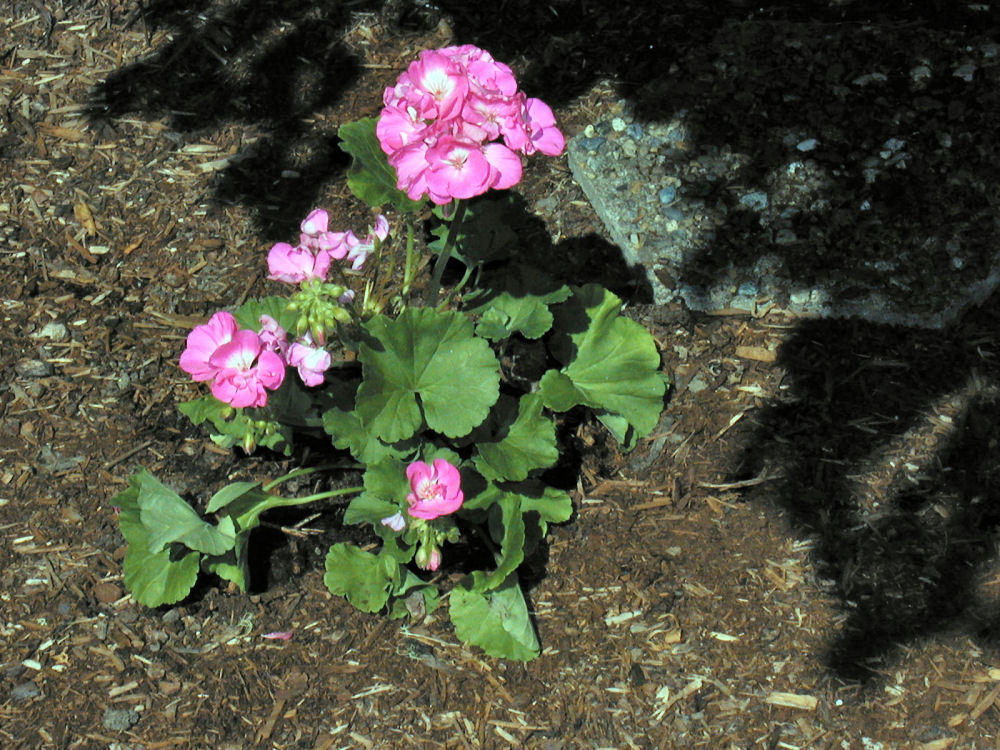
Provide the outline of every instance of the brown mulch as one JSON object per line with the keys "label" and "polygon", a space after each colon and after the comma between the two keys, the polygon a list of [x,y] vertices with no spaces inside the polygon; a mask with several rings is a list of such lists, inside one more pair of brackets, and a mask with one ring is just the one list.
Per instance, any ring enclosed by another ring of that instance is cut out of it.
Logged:
{"label": "brown mulch", "polygon": [[[331,10],[294,3],[17,2],[0,13],[0,527],[0,744],[7,748],[641,748],[988,748],[1000,743],[997,567],[993,531],[997,524],[997,304],[992,300],[947,332],[917,332],[846,322],[688,313],[630,302],[630,311],[652,329],[674,387],[660,426],[633,454],[621,456],[589,422],[572,438],[583,459],[572,520],[551,533],[547,563],[528,591],[544,651],[532,664],[500,662],[461,645],[440,612],[410,626],[357,612],[322,586],[325,522],[315,535],[262,534],[260,576],[249,596],[210,583],[179,606],[150,611],[132,601],[122,583],[123,542],[110,503],[130,472],[143,465],[180,491],[203,497],[229,480],[277,475],[288,462],[218,449],[176,412],[176,403],[200,393],[175,365],[187,330],[216,309],[268,291],[262,254],[316,204],[362,229],[367,215],[345,189],[337,125],[377,111],[381,90],[420,49],[452,42],[456,24],[427,4],[346,2]],[[578,253],[579,271],[613,250],[563,159],[533,160],[518,191],[556,253]],[[618,87],[598,75],[557,99],[557,114],[571,136]],[[569,33],[544,40],[551,59],[578,47]],[[287,643],[261,636],[293,629]]]}

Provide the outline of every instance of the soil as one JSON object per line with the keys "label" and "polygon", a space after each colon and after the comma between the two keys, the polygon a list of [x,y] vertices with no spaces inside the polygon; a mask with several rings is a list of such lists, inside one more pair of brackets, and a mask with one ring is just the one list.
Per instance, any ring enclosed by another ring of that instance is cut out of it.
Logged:
{"label": "soil", "polygon": [[217,309],[270,291],[262,260],[270,243],[289,240],[307,210],[324,205],[345,226],[363,230],[370,218],[345,187],[346,158],[336,146],[337,125],[378,112],[382,90],[421,49],[459,41],[479,44],[514,66],[526,91],[551,103],[568,135],[581,131],[598,101],[626,96],[667,70],[684,46],[703,44],[721,24],[753,15],[801,22],[947,26],[959,34],[973,11],[902,2],[889,18],[847,3],[753,9],[736,3],[632,3],[582,2],[466,4],[360,0],[345,3],[80,0],[6,2],[0,44],[0,292],[3,320],[0,359],[0,744],[7,748],[688,748],[994,748],[1000,746],[1000,567],[997,562],[1000,413],[996,295],[948,329],[933,332],[851,322],[649,306],[561,159],[534,157],[516,191],[525,215],[524,240],[572,280],[606,282],[654,334],[673,384],[659,429],[624,456],[585,418],[567,436],[567,453],[578,465],[573,519],[552,529],[544,568],[527,572],[527,592],[544,651],[530,664],[499,662],[460,644],[441,612],[409,625],[356,611],[322,585],[323,554],[341,535],[336,506],[319,516],[274,516],[256,538],[254,591],[243,595],[209,580],[180,605],[151,611],[133,602],[122,584],[123,545],[111,500],[140,465],[189,497],[204,498],[230,480],[276,477],[294,465],[281,457],[221,450],[180,415],[176,404],[201,394],[176,365],[187,331]]}

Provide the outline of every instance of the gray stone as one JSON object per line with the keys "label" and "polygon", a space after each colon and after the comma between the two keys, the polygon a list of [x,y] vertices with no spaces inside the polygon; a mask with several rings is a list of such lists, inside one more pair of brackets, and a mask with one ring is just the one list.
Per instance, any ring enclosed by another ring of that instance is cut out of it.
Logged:
{"label": "gray stone", "polygon": [[136,724],[139,720],[139,714],[134,710],[130,708],[117,708],[109,707],[105,709],[102,719],[102,723],[105,728],[111,731],[126,731]]}
{"label": "gray stone", "polygon": [[14,364],[14,369],[15,373],[23,377],[32,378],[39,378],[51,376],[54,371],[52,364],[41,360],[25,358],[18,361]]}
{"label": "gray stone", "polygon": [[[847,180],[839,179],[840,192],[830,193],[829,166],[809,158],[819,141],[802,133],[776,134],[777,144],[787,156],[754,184],[744,178],[755,157],[739,150],[736,144],[696,143],[703,125],[681,109],[667,122],[642,122],[640,135],[619,113],[629,110],[626,102],[611,103],[581,135],[570,139],[566,153],[573,174],[630,266],[644,269],[656,304],[684,303],[690,309],[705,311],[770,305],[793,312],[830,317],[857,317],[875,322],[937,328],[954,321],[967,307],[980,303],[1000,285],[1000,248],[991,241],[990,218],[983,213],[973,218],[985,230],[965,233],[977,241],[950,253],[946,247],[956,227],[942,227],[940,232],[913,224],[922,231],[895,230],[883,205],[876,202],[862,184],[907,179],[912,158],[926,158],[900,137],[889,132],[863,150],[846,154],[841,172],[857,174],[858,193],[844,193]],[[742,221],[739,238],[730,231],[734,207],[759,215],[759,223]],[[845,243],[842,228],[873,227],[871,245],[859,230],[861,242]],[[854,80],[854,86],[878,86],[886,77],[874,72]],[[942,150],[953,144],[950,134],[935,134]],[[823,139],[826,151],[843,145]]]}
{"label": "gray stone", "polygon": [[37,685],[33,682],[27,682],[14,686],[11,692],[12,698],[17,701],[25,701],[40,695],[40,691]]}

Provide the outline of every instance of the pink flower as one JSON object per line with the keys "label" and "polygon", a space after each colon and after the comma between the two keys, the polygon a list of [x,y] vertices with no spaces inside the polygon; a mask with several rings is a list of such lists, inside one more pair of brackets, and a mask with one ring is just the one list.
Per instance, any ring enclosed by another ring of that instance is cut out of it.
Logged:
{"label": "pink flower", "polygon": [[454,198],[469,198],[485,192],[490,186],[492,174],[490,164],[477,144],[448,136],[440,139],[435,146],[428,149],[426,155],[428,166],[425,179],[431,199],[438,204],[446,204]]}
{"label": "pink flower", "polygon": [[[328,269],[330,258],[341,259],[346,256],[346,250],[343,246],[344,232],[328,232],[329,214],[323,209],[314,209],[301,224],[300,245],[312,251],[317,257],[317,263],[321,256],[326,256],[325,262]],[[325,268],[322,275],[325,279]]]}
{"label": "pink flower", "polygon": [[405,471],[410,484],[412,492],[407,495],[408,512],[411,517],[429,520],[454,512],[462,505],[464,498],[460,485],[461,477],[457,468],[444,459],[434,459],[433,466],[421,461],[412,462]]}
{"label": "pink flower", "polygon": [[282,359],[286,358],[288,348],[287,333],[278,323],[274,318],[266,314],[262,314],[259,319],[260,326],[259,335],[263,347],[277,353]]}
{"label": "pink flower", "polygon": [[287,361],[289,365],[296,368],[303,383],[308,386],[318,386],[324,382],[324,373],[330,367],[332,362],[330,353],[321,347],[314,347],[312,337],[306,334],[300,342],[295,342],[288,348]]}
{"label": "pink flower", "polygon": [[267,391],[279,388],[285,376],[285,363],[278,354],[262,346],[261,339],[255,331],[241,330],[235,333],[231,340],[216,349],[209,358],[209,364],[216,369],[211,389],[215,398],[236,408],[265,406],[267,400]]}
{"label": "pink flower", "polygon": [[424,50],[419,55],[419,59],[411,63],[407,71],[408,77],[413,86],[413,91],[419,93],[413,102],[423,119],[449,119],[460,112],[469,88],[469,82],[464,68],[438,51]]}
{"label": "pink flower", "polygon": [[397,173],[397,187],[415,201],[427,196],[438,205],[478,195],[490,189],[505,189],[518,183],[523,173],[518,152],[528,155],[537,152],[549,155],[561,154],[565,141],[550,108],[538,99],[527,99],[519,89],[510,67],[495,60],[485,51],[470,44],[423,51],[398,79],[395,86],[384,89],[383,108],[375,130],[381,146]]}
{"label": "pink flower", "polygon": [[317,278],[325,281],[331,262],[332,254],[328,251],[315,252],[303,245],[293,247],[287,243],[279,242],[272,247],[268,254],[267,261],[270,279],[292,284],[298,284],[310,278]]}
{"label": "pink flower", "polygon": [[232,314],[225,311],[219,311],[205,324],[197,326],[188,334],[186,348],[181,355],[179,363],[182,370],[190,374],[195,381],[203,381],[212,380],[219,369],[210,363],[210,358],[218,348],[232,340],[237,331],[237,324]]}
{"label": "pink flower", "polygon": [[346,256],[347,260],[352,261],[352,270],[360,270],[370,253],[374,251],[376,242],[384,242],[389,233],[389,225],[385,215],[379,214],[376,219],[375,227],[369,227],[369,233],[364,240],[358,239],[351,230],[346,233],[344,245],[348,248]]}

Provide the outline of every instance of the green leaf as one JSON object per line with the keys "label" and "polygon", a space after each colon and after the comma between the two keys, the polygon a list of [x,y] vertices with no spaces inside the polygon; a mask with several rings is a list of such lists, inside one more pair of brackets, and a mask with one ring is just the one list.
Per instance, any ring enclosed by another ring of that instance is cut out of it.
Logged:
{"label": "green leaf", "polygon": [[142,525],[149,531],[147,542],[151,553],[158,553],[170,542],[180,542],[192,549],[209,554],[220,554],[233,547],[234,539],[202,519],[193,508],[178,495],[158,481],[147,470],[138,473],[139,486],[138,503]]}
{"label": "green leaf", "polygon": [[174,558],[174,554],[180,549],[178,544],[153,552],[143,539],[130,540],[123,564],[125,584],[136,601],[148,607],[155,607],[176,602],[187,596],[197,579],[201,555],[196,551],[181,552],[179,557]]}
{"label": "green leaf", "polygon": [[416,212],[424,206],[423,202],[412,200],[397,187],[398,177],[396,171],[388,162],[386,154],[382,150],[376,134],[377,119],[373,118],[364,118],[358,121],[342,124],[337,131],[341,141],[340,148],[354,158],[347,174],[347,183],[354,195],[373,208],[389,203],[404,212]]}
{"label": "green leaf", "polygon": [[549,467],[557,461],[559,453],[556,443],[554,422],[542,412],[543,404],[540,394],[526,394],[520,398],[517,418],[510,427],[505,437],[497,442],[478,442],[479,455],[475,460],[476,468],[488,479],[502,479],[518,481],[525,479],[532,470]]}
{"label": "green leaf", "polygon": [[586,395],[579,391],[568,376],[557,370],[552,369],[547,371],[539,381],[539,391],[545,406],[554,411],[561,412],[567,411],[575,406],[586,402]]}
{"label": "green leaf", "polygon": [[480,316],[476,334],[495,340],[507,338],[516,332],[529,339],[537,339],[549,331],[553,324],[553,316],[549,309],[550,305],[565,301],[572,294],[568,286],[558,285],[544,274],[536,273],[526,274],[520,265],[488,277],[484,282],[487,291],[473,296],[472,303],[466,311]]}
{"label": "green leaf", "polygon": [[342,450],[349,450],[353,457],[363,464],[373,464],[387,458],[400,458],[413,454],[417,446],[413,443],[404,441],[390,445],[382,441],[369,429],[363,423],[355,411],[345,411],[334,406],[323,413],[323,428],[330,435],[334,446]]}
{"label": "green leaf", "polygon": [[560,333],[552,340],[553,355],[565,365],[559,374],[549,371],[543,376],[540,387],[546,406],[562,412],[576,403],[623,416],[635,429],[637,436],[645,436],[655,427],[662,409],[665,384],[659,372],[659,357],[652,335],[639,324],[619,314],[620,299],[598,285],[588,285],[576,290],[572,298],[557,308],[556,326]]}
{"label": "green leaf", "polygon": [[397,619],[407,616],[410,612],[407,605],[407,600],[412,593],[419,591],[422,596],[424,611],[428,614],[438,607],[439,593],[437,587],[423,580],[406,567],[400,565],[400,581],[392,593],[392,600],[390,604],[389,615],[390,619]]}
{"label": "green leaf", "polygon": [[525,528],[519,497],[506,492],[500,499],[498,504],[491,509],[490,519],[491,535],[501,546],[497,568],[477,581],[477,590],[481,593],[499,587],[518,567],[524,559]]}
{"label": "green leaf", "polygon": [[178,409],[189,418],[194,425],[199,425],[208,420],[214,424],[225,423],[226,419],[223,412],[233,413],[232,407],[222,403],[208,393],[196,399],[179,404]]}
{"label": "green leaf", "polygon": [[392,557],[372,554],[353,545],[339,543],[331,546],[326,557],[324,583],[330,592],[336,595],[345,596],[352,605],[365,612],[377,612],[385,606],[399,573],[399,565]]}
{"label": "green leaf", "polygon": [[249,581],[249,568],[247,556],[247,550],[250,533],[249,529],[236,535],[234,547],[222,555],[214,556],[206,556],[202,561],[201,565],[203,569],[237,585],[242,592],[246,592]]}
{"label": "green leaf", "polygon": [[363,480],[365,491],[351,501],[344,514],[344,523],[350,524],[367,523],[378,526],[381,520],[401,511],[405,506],[405,498],[410,489],[405,473],[405,465],[397,459],[388,458],[367,467]]}
{"label": "green leaf", "polygon": [[480,647],[490,656],[527,661],[537,658],[540,649],[516,575],[512,574],[504,583],[494,590],[482,594],[474,579],[471,586],[461,584],[452,589],[449,598],[450,615],[457,635],[463,642]]}
{"label": "green leaf", "polygon": [[[227,485],[215,493],[209,501],[205,512],[211,513],[215,512],[237,499],[243,497],[261,486],[259,482],[253,482],[241,481]],[[259,497],[264,497],[265,495],[262,490],[258,490]]]}
{"label": "green leaf", "polygon": [[281,327],[288,331],[293,331],[299,314],[294,311],[287,310],[288,298],[276,296],[269,296],[259,300],[253,299],[247,301],[234,311],[233,315],[241,329],[247,329],[255,331],[260,331],[260,315],[265,314],[275,319]]}
{"label": "green leaf", "polygon": [[545,523],[561,523],[569,520],[573,512],[572,500],[568,492],[546,485],[541,485],[541,495],[519,493],[521,513],[537,512],[543,524],[542,529],[544,534],[546,530]]}
{"label": "green leaf", "polygon": [[362,422],[382,440],[391,443],[409,438],[422,426],[421,408],[428,427],[449,437],[462,437],[485,419],[499,395],[499,363],[485,339],[474,337],[471,320],[461,313],[425,308],[408,308],[395,321],[380,315],[364,324],[373,340],[360,344],[358,358],[364,363],[364,381],[358,392],[356,410]]}

